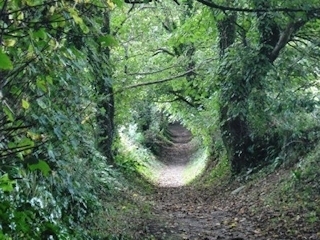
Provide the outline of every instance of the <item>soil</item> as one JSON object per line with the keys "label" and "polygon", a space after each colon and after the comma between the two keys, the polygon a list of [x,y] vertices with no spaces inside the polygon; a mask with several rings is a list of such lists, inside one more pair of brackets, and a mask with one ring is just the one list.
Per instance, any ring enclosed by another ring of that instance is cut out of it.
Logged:
{"label": "soil", "polygon": [[192,134],[185,128],[178,123],[176,123],[169,125],[166,134],[170,142],[168,143],[163,143],[159,146],[161,150],[160,149],[160,153],[159,160],[163,163],[163,167],[160,170],[159,178],[157,181],[157,185],[160,187],[177,187],[185,185],[183,173],[193,153],[196,151],[197,147],[196,145],[192,144]]}
{"label": "soil", "polygon": [[[158,186],[151,198],[153,204],[152,217],[145,225],[145,235],[154,237],[151,239],[176,240],[214,240],[218,239],[225,240],[264,240],[279,239],[284,240],[297,239],[320,239],[319,228],[315,229],[306,227],[307,224],[296,221],[288,228],[285,223],[278,225],[276,220],[279,220],[280,213],[269,207],[265,202],[265,194],[267,187],[279,181],[279,176],[276,175],[268,176],[264,180],[248,185],[234,184],[223,185],[213,188],[202,188],[190,186],[184,186],[183,175],[186,165],[195,149],[195,146],[191,144],[192,134],[177,122],[169,126],[167,132],[172,144],[163,144],[160,159],[165,164],[158,180]],[[298,213],[294,213],[292,217],[295,218]],[[265,185],[267,181],[270,185]],[[292,227],[295,231],[290,230]]]}

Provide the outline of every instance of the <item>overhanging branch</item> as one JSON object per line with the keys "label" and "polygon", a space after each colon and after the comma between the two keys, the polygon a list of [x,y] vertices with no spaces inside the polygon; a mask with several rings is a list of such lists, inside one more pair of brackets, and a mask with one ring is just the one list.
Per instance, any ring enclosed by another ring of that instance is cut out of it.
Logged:
{"label": "overhanging branch", "polygon": [[120,93],[126,90],[136,88],[152,85],[159,84],[171,81],[176,80],[183,77],[187,76],[187,75],[195,70],[196,69],[190,69],[190,70],[181,74],[175,76],[160,80],[147,82],[139,83],[131,85],[130,85],[119,90],[114,93],[115,94]]}
{"label": "overhanging branch", "polygon": [[164,48],[160,48],[158,49],[157,49],[155,53],[152,55],[154,56],[161,53],[166,53],[172,56],[175,56],[175,54]]}
{"label": "overhanging branch", "polygon": [[189,74],[192,73],[194,73],[194,71],[199,70],[202,65],[207,62],[214,60],[214,58],[209,58],[199,64],[198,66],[188,70],[188,71],[182,73],[171,77],[160,80],[147,82],[138,83],[127,86],[114,92],[113,94],[116,94],[124,92],[125,90],[142,87],[152,85],[165,83],[171,81],[176,80],[180,78],[185,77]]}
{"label": "overhanging branch", "polygon": [[306,22],[301,20],[294,23],[289,23],[285,30],[281,33],[280,37],[276,45],[272,51],[270,56],[270,60],[273,61],[278,57],[280,51],[285,47],[288,42],[292,37],[292,33],[293,34],[299,30]]}
{"label": "overhanging branch", "polygon": [[149,72],[137,72],[127,73],[127,75],[134,76],[140,76],[151,75],[163,72],[168,70],[174,68],[178,67],[180,65],[172,65],[172,66],[157,70]]}
{"label": "overhanging branch", "polygon": [[196,105],[189,101],[184,97],[177,92],[175,91],[169,91],[169,93],[171,93],[178,98],[176,98],[176,101],[181,101],[192,107],[196,107]]}

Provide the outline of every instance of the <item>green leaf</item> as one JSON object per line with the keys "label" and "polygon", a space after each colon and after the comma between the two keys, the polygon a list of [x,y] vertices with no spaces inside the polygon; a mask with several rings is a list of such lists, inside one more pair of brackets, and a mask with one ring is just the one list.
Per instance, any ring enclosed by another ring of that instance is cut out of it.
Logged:
{"label": "green leaf", "polygon": [[30,106],[29,102],[26,100],[22,99],[22,106],[24,109],[28,109]]}
{"label": "green leaf", "polygon": [[17,148],[18,152],[17,151],[17,156],[22,159],[24,158],[22,157],[32,153],[33,149],[35,145],[34,141],[27,137],[25,137],[15,142],[10,145],[10,148]]}
{"label": "green leaf", "polygon": [[17,41],[14,39],[4,39],[3,41],[3,45],[7,47],[13,47],[16,43]]}
{"label": "green leaf", "polygon": [[83,23],[83,19],[80,17],[79,16],[75,9],[71,8],[69,8],[69,11],[76,24],[81,24]]}
{"label": "green leaf", "polygon": [[54,13],[50,18],[49,20],[51,24],[51,26],[55,29],[59,27],[65,27],[66,23],[66,20],[63,15],[58,13]]}
{"label": "green leaf", "polygon": [[46,83],[45,80],[41,79],[37,79],[36,82],[36,86],[41,90],[46,93],[47,91]]}
{"label": "green leaf", "polygon": [[13,66],[11,61],[9,57],[7,56],[9,55],[7,55],[0,50],[0,69],[2,69],[9,70],[13,68]]}
{"label": "green leaf", "polygon": [[113,1],[116,5],[117,6],[121,8],[123,6],[124,2],[121,0],[113,0]]}
{"label": "green leaf", "polygon": [[26,4],[30,6],[35,6],[43,4],[43,0],[26,0]]}
{"label": "green leaf", "polygon": [[86,34],[90,32],[88,31],[90,31],[88,26],[85,24],[84,23],[80,23],[79,25],[81,29],[83,32],[84,33]]}
{"label": "green leaf", "polygon": [[28,164],[28,167],[31,171],[40,170],[44,176],[48,176],[51,170],[50,166],[44,161],[43,160],[39,160],[39,162],[35,164]]}
{"label": "green leaf", "polygon": [[57,127],[54,127],[54,132],[56,136],[57,136],[59,140],[62,140],[62,134],[61,129],[58,125]]}
{"label": "green leaf", "polygon": [[103,36],[98,39],[101,45],[105,47],[116,46],[117,46],[118,43],[114,37],[110,35],[105,35],[107,36]]}
{"label": "green leaf", "polygon": [[43,109],[46,109],[47,107],[47,105],[45,103],[42,99],[38,99],[36,100],[38,105],[39,106]]}
{"label": "green leaf", "polygon": [[32,34],[34,38],[38,38],[44,40],[48,39],[47,38],[47,33],[46,33],[44,28],[41,28],[37,31],[33,32],[33,34]]}
{"label": "green leaf", "polygon": [[53,152],[53,148],[51,144],[48,146],[48,148],[47,152],[49,157],[53,160],[56,160],[54,150]]}
{"label": "green leaf", "polygon": [[3,108],[4,111],[7,116],[8,120],[12,122],[14,121],[14,115],[12,111],[9,107],[5,105]]}
{"label": "green leaf", "polygon": [[46,80],[48,84],[53,85],[53,81],[51,76],[46,76]]}
{"label": "green leaf", "polygon": [[14,185],[15,181],[10,180],[8,174],[5,174],[0,177],[0,188],[5,192],[11,192],[13,189],[13,183]]}
{"label": "green leaf", "polygon": [[34,147],[35,144],[34,143],[30,138],[26,137],[22,138],[21,140],[19,140],[18,144],[19,148],[27,148]]}

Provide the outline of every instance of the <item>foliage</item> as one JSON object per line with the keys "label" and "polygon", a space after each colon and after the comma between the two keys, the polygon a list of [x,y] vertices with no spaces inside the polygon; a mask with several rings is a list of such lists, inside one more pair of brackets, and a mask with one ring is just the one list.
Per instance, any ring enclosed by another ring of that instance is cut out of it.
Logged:
{"label": "foliage", "polygon": [[[0,137],[0,149],[1,209],[0,214],[1,238],[8,239],[91,239],[89,219],[94,217],[94,213],[101,205],[97,197],[96,188],[101,184],[94,168],[107,160],[96,151],[96,113],[101,110],[96,105],[101,97],[94,87],[96,79],[97,66],[104,68],[108,59],[101,54],[100,49],[114,45],[114,40],[101,30],[104,20],[101,14],[109,9],[104,1],[89,1],[73,3],[69,1],[50,2],[46,1],[4,1],[0,2],[1,16],[0,82],[1,86],[0,120],[1,124]],[[95,60],[94,64],[88,60],[89,56]]]}
{"label": "foliage", "polygon": [[[147,109],[154,103],[169,121],[182,121],[194,134],[202,137],[205,145],[210,147],[216,155],[226,154],[234,171],[237,172],[244,168],[260,167],[283,158],[292,142],[313,143],[317,142],[318,109],[318,70],[313,68],[319,59],[317,39],[315,32],[319,25],[317,14],[312,15],[319,3],[313,2],[298,5],[300,10],[291,12],[290,8],[298,8],[289,3],[280,3],[275,1],[264,4],[260,1],[217,2],[217,4],[206,4],[209,8],[204,7],[200,4],[183,1],[179,7],[174,2],[158,3],[152,6],[145,4],[124,8],[122,16],[113,18],[120,44],[115,50],[114,58],[118,63],[115,70],[116,88],[119,92],[118,101],[121,111],[118,117],[127,118],[133,116],[140,116],[132,120],[139,124],[151,120]],[[265,14],[257,13],[256,8],[264,8]],[[290,34],[288,40],[284,41],[285,34]],[[309,17],[306,9],[310,9],[312,13]],[[224,29],[228,29],[229,33],[225,35]],[[312,134],[312,139],[306,136]],[[230,9],[224,12],[223,8]]]}
{"label": "foliage", "polygon": [[[207,1],[169,1],[123,5],[122,0],[108,1],[97,0],[79,1],[0,1],[0,173],[0,238],[8,239],[67,238],[90,239],[94,226],[88,224],[102,204],[98,199],[99,189],[103,186],[109,189],[118,186],[116,170],[106,165],[106,161],[113,164],[129,175],[137,171],[151,179],[152,169],[157,163],[150,148],[168,122],[180,121],[201,139],[205,149],[210,149],[211,154],[220,160],[216,165],[213,156],[211,164],[215,168],[210,177],[216,179],[228,174],[231,167],[236,172],[271,162],[276,168],[284,161],[298,161],[319,142],[319,70],[317,66],[319,59],[319,15],[316,10],[319,5],[318,1],[302,2],[298,0],[287,2],[254,0],[250,1],[216,1],[216,5]],[[302,182],[306,174],[304,170],[296,169],[291,173],[296,182]],[[112,149],[115,133],[114,124],[121,129],[118,141]],[[111,151],[118,152],[115,162],[111,162]]]}
{"label": "foliage", "polygon": [[[279,183],[265,199],[266,204],[274,207],[279,214],[279,215],[272,224],[277,225],[281,224],[283,228],[291,229],[293,235],[303,234],[305,232],[317,231],[320,220],[319,217],[320,212],[319,205],[319,188],[316,183],[319,176],[319,148],[316,148],[310,152],[305,156],[301,157],[301,160],[284,173],[280,171],[282,180]],[[290,224],[301,224],[301,222],[307,223],[303,232],[298,231],[290,226]],[[295,217],[288,217],[291,213]]]}
{"label": "foliage", "polygon": [[[184,175],[184,182],[187,184],[193,183],[195,180],[200,178],[203,173],[205,168],[206,168],[208,161],[209,152],[208,149],[204,149],[200,147],[199,146],[201,144],[197,143],[199,144],[198,146],[199,149],[192,155],[190,160],[183,175]],[[196,141],[196,139],[192,140],[195,141]]]}
{"label": "foliage", "polygon": [[116,160],[117,165],[121,167],[124,171],[131,175],[135,173],[138,173],[145,177],[149,182],[153,182],[157,177],[153,171],[153,167],[158,164],[155,157],[152,153],[144,144],[145,140],[144,139],[143,133],[138,130],[136,125],[131,124],[127,127],[122,127],[120,134],[120,143],[119,154]]}

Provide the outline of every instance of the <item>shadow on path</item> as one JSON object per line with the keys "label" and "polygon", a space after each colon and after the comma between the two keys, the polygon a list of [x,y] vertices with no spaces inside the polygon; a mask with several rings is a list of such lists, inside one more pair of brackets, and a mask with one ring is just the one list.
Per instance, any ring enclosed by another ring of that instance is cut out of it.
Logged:
{"label": "shadow on path", "polygon": [[191,155],[195,151],[197,147],[192,142],[193,137],[190,131],[178,123],[174,123],[169,125],[165,132],[166,135],[170,143],[162,143],[160,146],[160,153],[159,160],[167,165],[186,165],[190,160]]}
{"label": "shadow on path", "polygon": [[168,126],[165,133],[169,141],[165,143],[161,143],[159,146],[160,149],[160,153],[158,157],[159,161],[163,163],[163,166],[160,170],[159,177],[157,183],[158,187],[177,187],[185,185],[185,177],[183,176],[188,163],[189,163],[194,152],[198,150],[198,145],[192,141],[193,137],[190,131],[178,123],[173,123]]}
{"label": "shadow on path", "polygon": [[147,232],[154,237],[154,239],[173,240],[188,239],[193,240],[240,239],[257,239],[248,237],[254,235],[251,224],[247,219],[237,216],[233,213],[226,211],[215,206],[214,202],[208,202],[200,191],[189,186],[185,186],[184,173],[187,165],[190,161],[193,154],[199,149],[198,145],[194,143],[192,134],[188,130],[178,123],[175,123],[168,126],[166,134],[171,143],[164,143],[159,146],[161,150],[159,160],[164,163],[159,175],[158,184],[159,188],[157,188],[156,193],[151,197],[154,204],[153,214],[154,219],[147,224]]}

